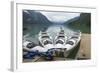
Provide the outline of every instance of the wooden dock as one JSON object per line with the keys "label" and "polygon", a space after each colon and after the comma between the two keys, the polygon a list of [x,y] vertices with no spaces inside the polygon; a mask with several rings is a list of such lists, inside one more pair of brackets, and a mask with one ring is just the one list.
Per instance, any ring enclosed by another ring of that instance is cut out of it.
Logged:
{"label": "wooden dock", "polygon": [[91,34],[82,34],[82,40],[81,38],[80,48],[76,56],[76,59],[90,59],[91,57]]}

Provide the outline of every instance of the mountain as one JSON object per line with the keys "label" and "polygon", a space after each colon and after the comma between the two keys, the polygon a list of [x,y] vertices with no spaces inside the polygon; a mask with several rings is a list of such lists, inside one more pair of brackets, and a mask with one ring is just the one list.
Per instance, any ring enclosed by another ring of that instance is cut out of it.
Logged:
{"label": "mountain", "polygon": [[83,24],[88,27],[91,27],[91,14],[89,13],[82,13],[80,16],[80,24]]}
{"label": "mountain", "polygon": [[23,24],[51,24],[51,23],[42,13],[34,11],[35,10],[26,10],[28,11],[23,11]]}
{"label": "mountain", "polygon": [[81,12],[80,17],[76,17],[72,19],[71,19],[64,23],[64,25],[72,29],[79,30],[83,33],[91,33],[91,14],[89,13],[82,13]]}
{"label": "mountain", "polygon": [[37,11],[31,10],[24,10],[23,13],[23,32],[24,30],[23,34],[29,33],[33,35],[36,34],[38,34],[40,30],[43,30],[50,26],[50,25],[53,23],[49,21],[46,17],[47,16],[45,16],[41,13]]}
{"label": "mountain", "polygon": [[80,16],[76,17],[75,17],[71,19],[70,19],[64,23],[62,24],[67,25],[68,25],[73,22],[79,20]]}

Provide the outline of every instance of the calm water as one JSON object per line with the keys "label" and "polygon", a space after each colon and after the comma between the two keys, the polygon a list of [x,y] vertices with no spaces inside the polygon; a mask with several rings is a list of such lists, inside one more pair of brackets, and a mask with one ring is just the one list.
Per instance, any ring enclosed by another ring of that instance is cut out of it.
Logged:
{"label": "calm water", "polygon": [[36,27],[32,26],[28,27],[30,29],[25,32],[23,33],[25,33],[24,38],[25,40],[29,40],[37,44],[38,44],[38,35],[40,31],[44,28],[48,28],[44,31],[47,31],[52,38],[56,38],[55,37],[57,34],[58,33],[60,32],[61,28],[65,30],[65,33],[67,36],[68,37],[72,35],[73,35],[74,31],[62,25],[52,24],[54,25],[48,26],[34,26]]}

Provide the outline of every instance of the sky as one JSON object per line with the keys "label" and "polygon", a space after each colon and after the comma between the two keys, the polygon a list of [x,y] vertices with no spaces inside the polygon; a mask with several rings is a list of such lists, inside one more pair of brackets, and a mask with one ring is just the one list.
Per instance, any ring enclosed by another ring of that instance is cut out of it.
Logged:
{"label": "sky", "polygon": [[69,19],[73,19],[72,18],[80,16],[80,13],[76,13],[66,12],[53,12],[43,11],[39,11],[48,18],[48,20],[50,20],[52,22],[59,23],[63,23],[69,20]]}

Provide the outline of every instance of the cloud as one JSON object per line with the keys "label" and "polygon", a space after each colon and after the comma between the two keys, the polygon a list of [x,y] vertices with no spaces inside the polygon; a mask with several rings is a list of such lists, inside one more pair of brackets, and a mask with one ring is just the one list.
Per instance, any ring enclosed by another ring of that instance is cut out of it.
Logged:
{"label": "cloud", "polygon": [[80,13],[76,13],[64,12],[53,12],[43,11],[39,11],[48,18],[51,22],[62,23],[68,21],[68,20],[73,18],[76,17],[80,16]]}

